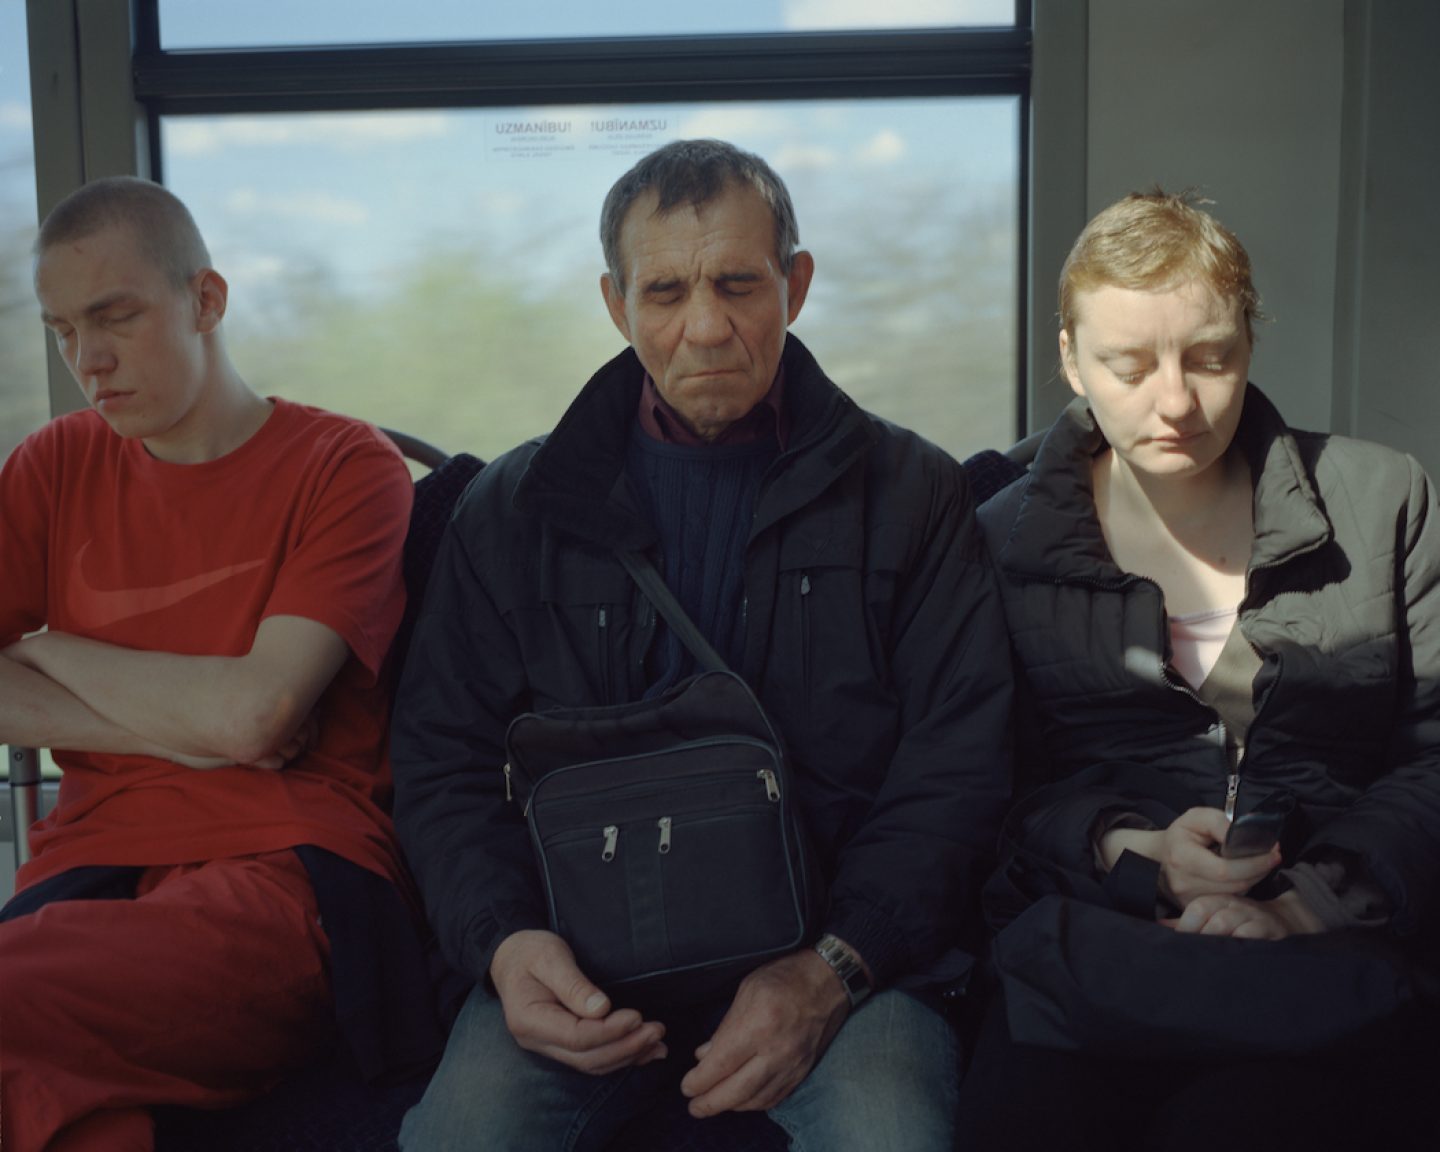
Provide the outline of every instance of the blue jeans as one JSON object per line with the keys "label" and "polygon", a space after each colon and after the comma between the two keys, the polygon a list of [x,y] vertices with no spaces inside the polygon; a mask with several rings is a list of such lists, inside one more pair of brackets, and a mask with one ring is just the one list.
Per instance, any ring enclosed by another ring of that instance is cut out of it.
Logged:
{"label": "blue jeans", "polygon": [[[507,1030],[499,1001],[477,987],[460,1014],[441,1063],[421,1102],[406,1115],[399,1139],[402,1152],[599,1152],[629,1121],[652,1105],[662,1092],[674,1092],[691,1063],[688,1055],[713,1032],[728,1005],[720,1004],[678,1025],[667,1021],[668,1059],[602,1076],[583,1074],[519,1048]],[[952,1028],[938,1012],[904,993],[891,990],[878,993],[849,1016],[827,1051],[796,1090],[768,1113],[789,1135],[791,1152],[953,1152],[958,1084],[958,1044]]]}

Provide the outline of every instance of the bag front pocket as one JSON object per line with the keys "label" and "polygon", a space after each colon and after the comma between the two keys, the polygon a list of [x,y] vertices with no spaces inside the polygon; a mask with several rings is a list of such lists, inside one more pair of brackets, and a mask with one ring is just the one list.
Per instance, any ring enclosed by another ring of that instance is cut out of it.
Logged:
{"label": "bag front pocket", "polygon": [[620,762],[578,765],[544,781],[534,793],[530,807],[531,830],[547,893],[552,928],[570,943],[584,972],[602,985],[687,970],[750,961],[793,949],[803,942],[804,923],[778,780],[765,748],[727,742],[729,751],[710,742],[696,750],[701,763],[730,760],[727,768],[590,787],[579,778],[605,771],[611,779],[628,775]]}

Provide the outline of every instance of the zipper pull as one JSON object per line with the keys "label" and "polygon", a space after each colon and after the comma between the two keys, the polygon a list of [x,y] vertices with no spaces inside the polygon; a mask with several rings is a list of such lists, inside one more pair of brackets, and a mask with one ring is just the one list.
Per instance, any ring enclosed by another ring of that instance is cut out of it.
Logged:
{"label": "zipper pull", "polygon": [[508,762],[504,764],[503,769],[505,784],[505,797],[507,802],[512,802],[514,798],[512,785],[511,766]]}
{"label": "zipper pull", "polygon": [[603,828],[604,844],[601,855],[602,862],[609,863],[614,859],[618,841],[619,830],[617,825],[610,825]]}
{"label": "zipper pull", "polygon": [[802,574],[800,585],[800,593],[802,597],[810,595],[811,589],[811,585],[808,574]]}
{"label": "zipper pull", "polygon": [[671,848],[672,819],[668,816],[659,818],[657,822],[660,833],[658,849],[660,854],[668,854]]}
{"label": "zipper pull", "polygon": [[772,803],[780,800],[780,791],[775,773],[771,769],[763,768],[757,772],[757,777],[763,780],[765,784],[767,797]]}
{"label": "zipper pull", "polygon": [[1227,778],[1227,787],[1224,808],[1225,817],[1229,821],[1233,821],[1234,817],[1240,782],[1240,777],[1238,773],[1231,773]]}

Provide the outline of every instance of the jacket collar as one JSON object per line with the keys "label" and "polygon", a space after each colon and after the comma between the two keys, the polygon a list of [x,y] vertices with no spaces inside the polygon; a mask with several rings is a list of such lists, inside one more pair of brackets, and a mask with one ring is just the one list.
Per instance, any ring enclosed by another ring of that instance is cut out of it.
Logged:
{"label": "jacket collar", "polygon": [[[1009,573],[1049,579],[1118,581],[1126,578],[1109,554],[1095,509],[1090,462],[1107,444],[1083,398],[1077,398],[1066,408],[1042,442],[1024,486],[1014,524],[999,556],[1000,567]],[[1255,536],[1248,568],[1270,567],[1312,550],[1331,538],[1332,527],[1320,506],[1294,438],[1275,407],[1253,383],[1247,389],[1236,442],[1247,457],[1255,487]]]}
{"label": "jacket collar", "polygon": [[1250,564],[1251,569],[1279,564],[1330,541],[1334,531],[1320,504],[1296,440],[1276,408],[1258,388],[1251,384],[1247,390],[1244,413],[1236,438],[1247,456],[1256,486],[1254,517],[1255,536]]}
{"label": "jacket collar", "polygon": [[[541,517],[566,532],[608,548],[644,549],[655,543],[656,535],[631,491],[626,472],[627,446],[636,415],[645,372],[633,350],[627,349],[596,371],[530,460],[515,489],[514,504],[520,511]],[[813,499],[872,445],[878,434],[856,405],[826,377],[810,353],[793,334],[787,334],[782,360],[790,445],[768,473],[753,531],[757,532]]]}

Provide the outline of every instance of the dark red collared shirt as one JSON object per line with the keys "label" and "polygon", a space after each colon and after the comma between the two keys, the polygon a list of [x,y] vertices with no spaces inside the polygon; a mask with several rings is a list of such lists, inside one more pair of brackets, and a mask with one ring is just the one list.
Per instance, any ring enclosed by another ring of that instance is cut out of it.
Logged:
{"label": "dark red collared shirt", "polygon": [[690,447],[750,444],[766,438],[773,432],[781,452],[785,451],[788,426],[783,407],[784,371],[780,367],[770,389],[751,411],[730,425],[712,441],[704,441],[688,428],[682,419],[660,394],[652,378],[646,373],[642,387],[638,416],[642,430],[654,440],[673,445]]}

